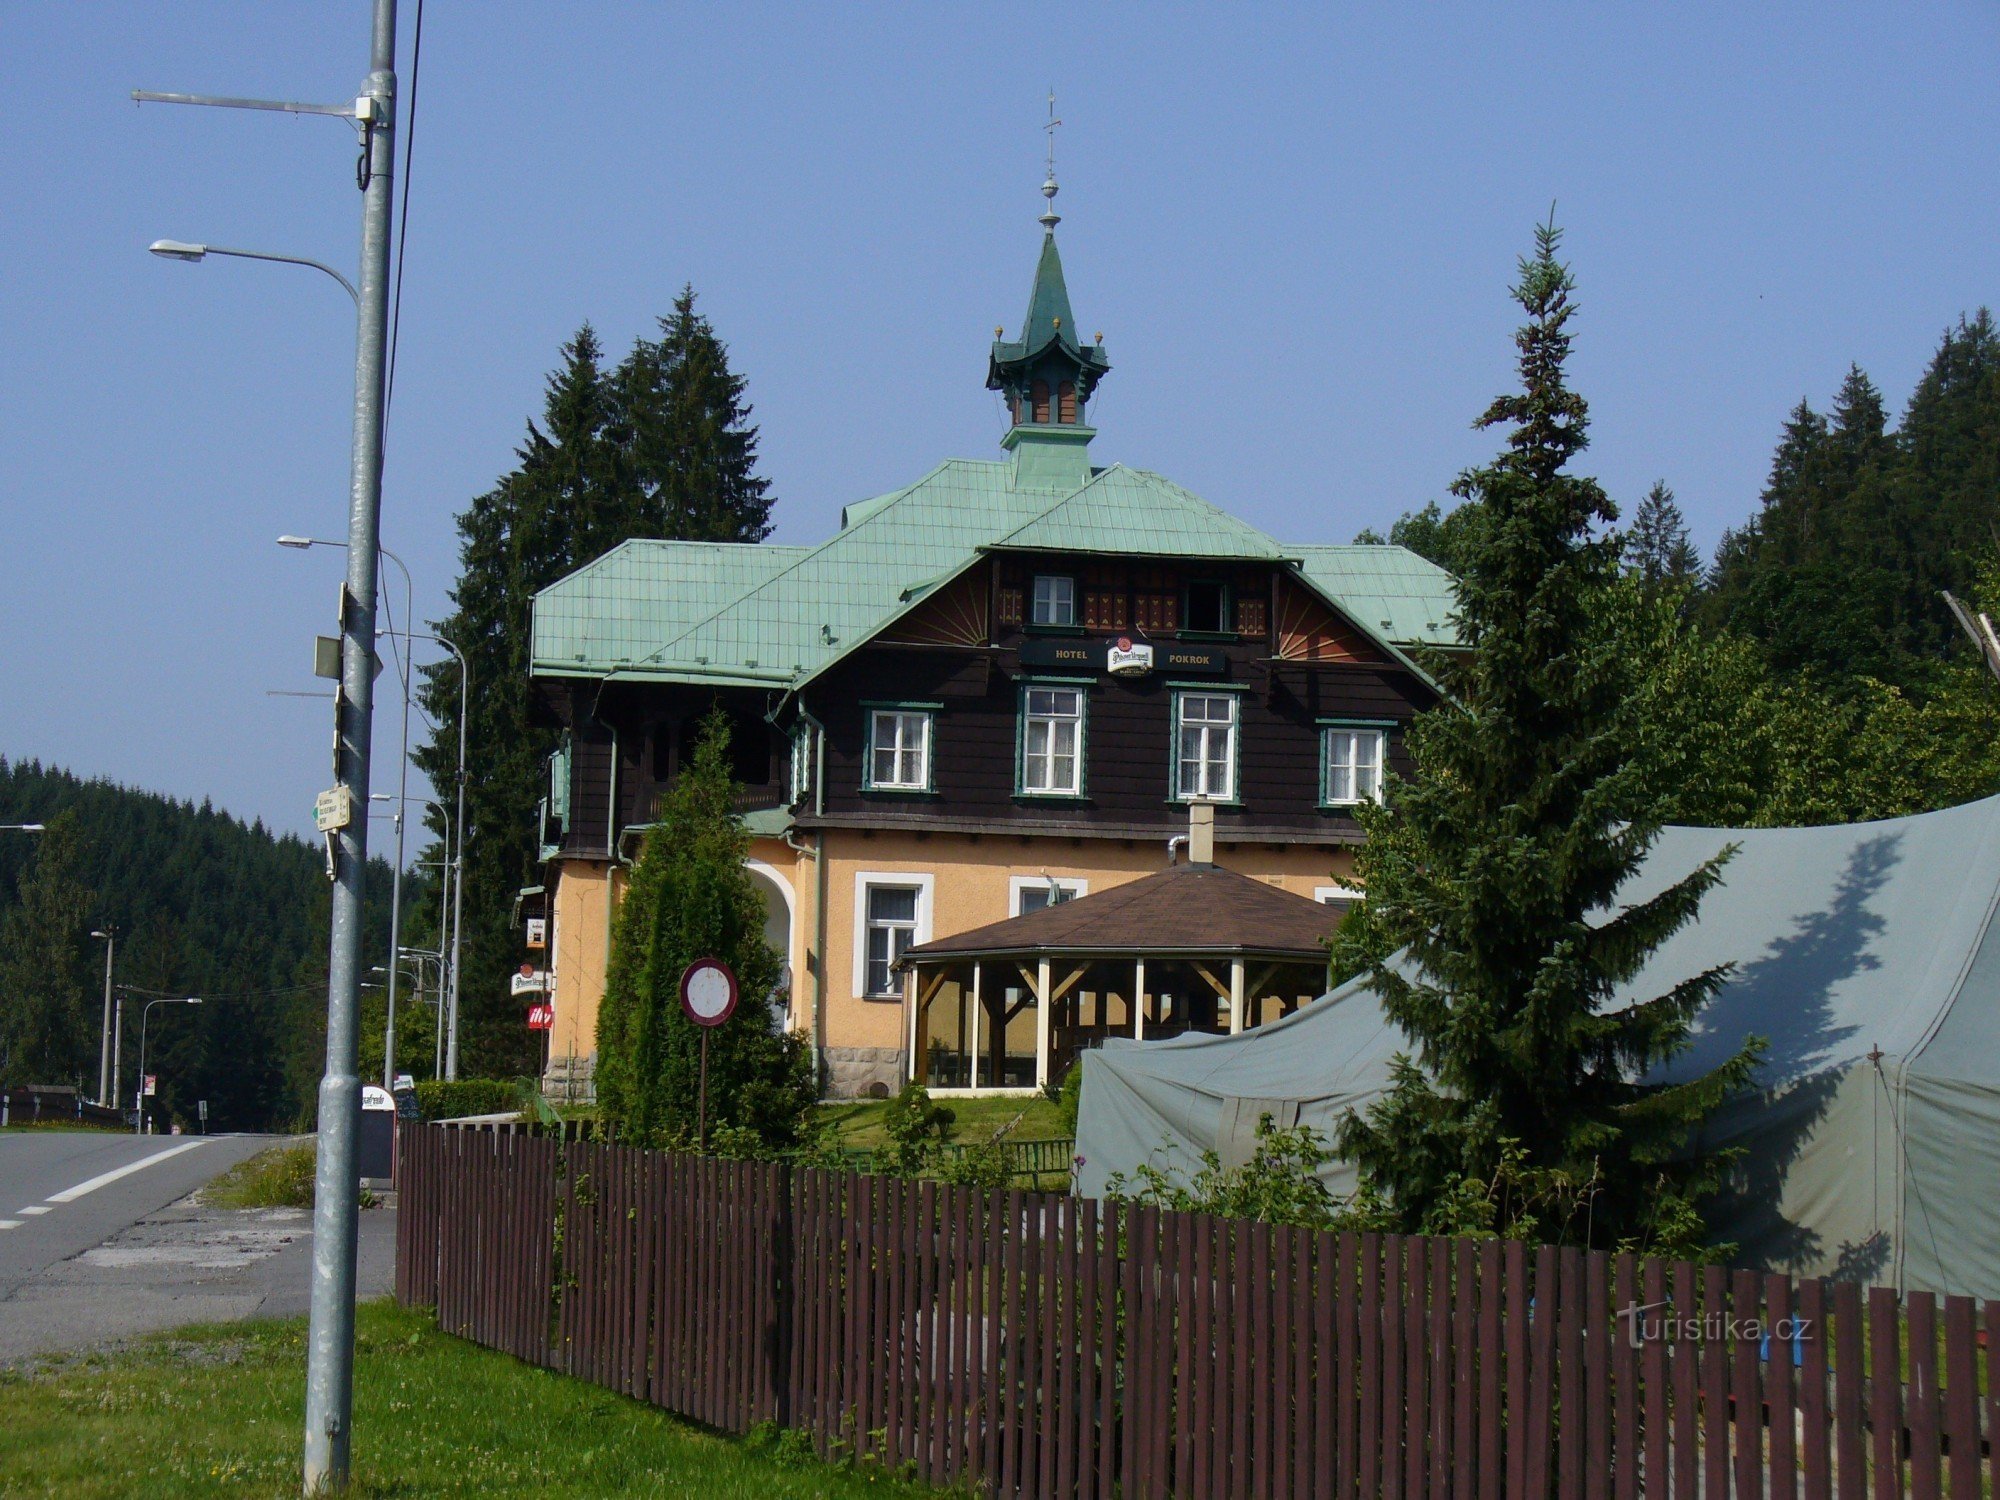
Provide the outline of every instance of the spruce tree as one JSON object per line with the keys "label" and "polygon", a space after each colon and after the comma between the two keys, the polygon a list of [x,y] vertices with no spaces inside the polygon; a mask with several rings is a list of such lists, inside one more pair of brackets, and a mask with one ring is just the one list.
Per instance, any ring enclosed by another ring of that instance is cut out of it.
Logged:
{"label": "spruce tree", "polygon": [[1683,586],[1693,583],[1700,573],[1700,557],[1689,537],[1687,527],[1671,489],[1661,480],[1656,480],[1637,508],[1631,528],[1625,539],[1624,559],[1627,570],[1646,586]]}
{"label": "spruce tree", "polygon": [[[514,1076],[534,1069],[538,1050],[507,984],[521,951],[509,917],[518,889],[536,881],[539,852],[536,815],[558,734],[530,709],[529,632],[533,594],[631,538],[760,542],[770,531],[768,482],[755,473],[757,435],[743,399],[746,381],[729,368],[727,350],[686,288],[654,340],[640,339],[615,369],[605,370],[600,342],[587,324],[562,348],[562,366],[549,378],[541,422],[531,422],[515,468],[460,516],[461,573],[452,595],[455,610],[439,632],[467,651],[474,678],[470,720],[461,1002],[461,1075]],[[427,668],[423,701],[437,728],[417,760],[447,803],[456,773],[458,684],[455,664]]]}
{"label": "spruce tree", "polygon": [[703,957],[721,958],[738,978],[739,1003],[729,1021],[708,1030],[708,1118],[711,1140],[719,1127],[750,1131],[769,1149],[798,1145],[814,1099],[809,1051],[802,1038],[775,1029],[771,998],[782,970],[782,958],[764,941],[765,904],[744,864],[750,837],[732,810],[728,720],[718,711],[703,721],[692,761],[662,799],[656,824],[649,832],[617,919],[606,993],[599,1013],[596,1085],[600,1109],[633,1139],[687,1145],[696,1138],[700,1032],[680,1007],[679,984],[687,965]]}
{"label": "spruce tree", "polygon": [[89,1068],[95,1054],[86,1014],[88,992],[81,962],[95,896],[84,878],[87,858],[78,815],[67,811],[50,818],[19,887],[17,904],[0,927],[0,1084],[70,1084]]}
{"label": "spruce tree", "polygon": [[1696,1080],[1665,1087],[1644,1082],[1647,1071],[1685,1048],[1693,1019],[1724,979],[1721,970],[1692,976],[1658,997],[1611,1010],[1612,997],[1663,940],[1691,919],[1721,872],[1714,860],[1638,906],[1613,908],[1614,893],[1639,866],[1656,833],[1623,719],[1624,671],[1599,615],[1619,573],[1615,509],[1596,482],[1567,471],[1586,441],[1587,406],[1565,383],[1573,286],[1553,224],[1540,228],[1514,294],[1528,316],[1518,335],[1520,391],[1495,400],[1478,425],[1507,429],[1506,450],[1454,486],[1480,518],[1455,587],[1465,657],[1439,664],[1448,698],[1410,733],[1416,775],[1365,817],[1369,839],[1360,856],[1370,930],[1402,958],[1371,965],[1386,1013],[1411,1042],[1385,1097],[1343,1126],[1339,1144],[1404,1229],[1447,1228],[1466,1187],[1520,1171],[1592,1186],[1580,1217],[1547,1207],[1539,1229],[1549,1236],[1602,1243],[1651,1238],[1663,1212],[1679,1216],[1713,1176],[1683,1156],[1693,1127],[1750,1072],[1752,1049]]}
{"label": "spruce tree", "polygon": [[743,401],[747,381],[730,368],[727,351],[707,318],[696,312],[693,287],[684,285],[669,316],[659,319],[659,339],[638,341],[617,375],[621,433],[628,445],[632,473],[652,535],[703,541],[759,542],[771,531],[769,482],[755,473],[758,431],[747,423],[752,409]]}

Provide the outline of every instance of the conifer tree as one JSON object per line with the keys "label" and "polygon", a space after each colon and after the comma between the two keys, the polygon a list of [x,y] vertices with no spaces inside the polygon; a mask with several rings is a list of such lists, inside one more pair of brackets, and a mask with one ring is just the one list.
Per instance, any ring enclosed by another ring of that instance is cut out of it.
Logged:
{"label": "conifer tree", "polygon": [[1360,858],[1374,938],[1404,955],[1371,967],[1386,1012],[1411,1041],[1385,1097],[1343,1127],[1340,1146],[1406,1229],[1434,1228],[1468,1181],[1491,1182],[1513,1167],[1594,1184],[1587,1219],[1544,1222],[1547,1235],[1605,1243],[1648,1237],[1658,1214],[1684,1207],[1713,1177],[1681,1159],[1693,1126],[1750,1073],[1751,1050],[1703,1077],[1665,1088],[1642,1081],[1648,1070],[1684,1048],[1694,1018],[1722,981],[1721,970],[1691,976],[1663,995],[1611,1010],[1612,996],[1664,939],[1692,918],[1721,873],[1717,860],[1642,903],[1614,911],[1613,894],[1638,867],[1656,832],[1621,721],[1624,671],[1597,617],[1617,576],[1616,510],[1595,481],[1567,472],[1586,442],[1587,406],[1565,383],[1573,287],[1553,224],[1540,228],[1514,293],[1528,316],[1517,337],[1521,390],[1494,401],[1478,425],[1507,429],[1507,447],[1490,465],[1464,473],[1454,488],[1481,517],[1455,587],[1466,657],[1441,665],[1449,698],[1411,731],[1416,776],[1365,817],[1369,838]]}
{"label": "conifer tree", "polygon": [[770,1148],[797,1145],[814,1098],[809,1052],[802,1038],[774,1029],[771,999],[783,962],[764,939],[765,905],[745,867],[750,837],[732,810],[728,720],[718,710],[703,721],[693,758],[662,800],[617,918],[606,992],[599,1012],[596,1084],[600,1109],[636,1140],[688,1144],[696,1137],[700,1032],[680,1008],[679,984],[687,965],[703,957],[719,958],[733,970],[739,985],[739,1006],[727,1022],[708,1030],[708,1126],[751,1131]]}
{"label": "conifer tree", "polygon": [[706,317],[696,312],[693,287],[684,285],[669,316],[659,319],[660,338],[638,341],[617,375],[621,426],[651,535],[703,541],[758,542],[770,534],[769,482],[755,473],[758,430],[747,424],[751,409],[743,400],[747,381],[730,368],[726,349]]}
{"label": "conifer tree", "polygon": [[1689,585],[1699,577],[1700,556],[1689,538],[1687,527],[1671,489],[1661,480],[1656,480],[1637,508],[1632,526],[1626,537],[1624,557],[1626,569],[1648,587]]}
{"label": "conifer tree", "polygon": [[87,991],[80,962],[94,896],[85,879],[86,854],[77,815],[67,811],[50,818],[19,888],[18,903],[0,926],[0,1084],[68,1084],[76,1078],[92,1059],[85,1012]]}
{"label": "conifer tree", "polygon": [[[759,542],[770,531],[768,482],[755,473],[756,434],[743,399],[745,381],[728,367],[727,351],[686,288],[654,340],[640,339],[615,369],[605,370],[600,342],[588,324],[562,348],[563,365],[549,378],[541,422],[530,422],[516,468],[460,515],[461,575],[453,591],[454,612],[440,630],[469,654],[475,679],[467,751],[475,771],[468,784],[461,1006],[461,1075],[511,1076],[533,1070],[538,1055],[506,980],[520,960],[518,935],[508,925],[515,894],[535,878],[538,838],[535,816],[558,735],[532,713],[527,659],[534,593],[631,538]],[[423,702],[438,728],[418,761],[447,802],[456,770],[458,691],[456,667],[448,662],[428,670]]]}

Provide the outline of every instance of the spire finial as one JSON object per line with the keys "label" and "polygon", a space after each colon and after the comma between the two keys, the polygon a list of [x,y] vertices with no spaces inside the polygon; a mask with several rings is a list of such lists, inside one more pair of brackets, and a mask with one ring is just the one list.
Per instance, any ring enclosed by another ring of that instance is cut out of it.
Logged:
{"label": "spire finial", "polygon": [[1048,121],[1044,128],[1048,135],[1047,176],[1041,190],[1047,203],[1044,212],[1038,220],[1051,233],[1061,217],[1054,210],[1053,202],[1059,190],[1055,172],[1055,157],[1056,129],[1063,123],[1055,115],[1055,94],[1052,87],[1048,97]]}

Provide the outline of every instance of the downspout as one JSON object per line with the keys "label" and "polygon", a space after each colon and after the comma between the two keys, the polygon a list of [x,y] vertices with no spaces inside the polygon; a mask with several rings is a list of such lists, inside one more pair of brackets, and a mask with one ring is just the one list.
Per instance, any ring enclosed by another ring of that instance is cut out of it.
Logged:
{"label": "downspout", "polygon": [[[608,996],[615,899],[615,878],[620,858],[617,846],[619,747],[618,733],[614,725],[612,729],[612,739],[607,814],[606,883],[601,940],[601,951],[603,958],[599,1002],[599,1019]],[[595,1097],[594,1068],[591,1094]]]}

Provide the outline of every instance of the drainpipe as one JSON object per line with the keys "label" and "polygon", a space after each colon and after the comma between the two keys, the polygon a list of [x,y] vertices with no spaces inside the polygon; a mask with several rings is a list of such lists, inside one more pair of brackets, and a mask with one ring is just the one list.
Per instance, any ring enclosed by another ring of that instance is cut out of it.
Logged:
{"label": "drainpipe", "polygon": [[1172,866],[1177,863],[1177,854],[1180,847],[1185,845],[1188,841],[1188,835],[1176,835],[1171,837],[1166,841],[1167,857],[1167,865]]}

